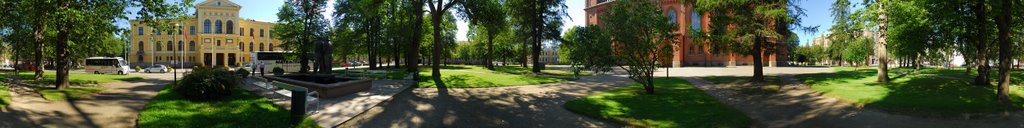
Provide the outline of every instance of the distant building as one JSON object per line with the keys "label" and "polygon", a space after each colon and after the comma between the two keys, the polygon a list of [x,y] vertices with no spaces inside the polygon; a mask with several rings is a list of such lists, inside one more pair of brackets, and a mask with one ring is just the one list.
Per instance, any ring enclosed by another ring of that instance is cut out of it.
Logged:
{"label": "distant building", "polygon": [[171,22],[178,24],[178,31],[168,30],[157,30],[137,20],[131,20],[131,50],[128,58],[134,65],[167,64],[174,62],[182,62],[187,68],[194,65],[217,66],[236,66],[249,62],[250,53],[256,51],[279,51],[284,50],[278,47],[281,42],[272,37],[274,23],[245,19],[238,17],[239,11],[242,7],[228,0],[207,0],[196,5],[195,14],[179,22]]}
{"label": "distant building", "polygon": [[[658,60],[662,65],[675,67],[686,66],[723,66],[752,65],[754,60],[751,56],[743,56],[729,51],[718,53],[713,53],[706,47],[694,45],[693,41],[688,37],[691,36],[690,28],[707,31],[709,26],[710,19],[709,14],[694,12],[694,5],[690,2],[684,2],[676,0],[658,0],[660,6],[666,16],[670,18],[669,23],[678,24],[673,33],[680,35],[675,42],[680,47],[675,49],[671,57],[662,58]],[[587,25],[596,25],[601,26],[600,16],[610,10],[609,6],[617,2],[614,0],[586,0],[586,9],[585,7]],[[784,45],[777,45],[775,53],[762,53],[763,57],[761,61],[767,66],[775,66],[788,61],[788,47]],[[786,39],[769,39],[768,43],[777,43]]]}

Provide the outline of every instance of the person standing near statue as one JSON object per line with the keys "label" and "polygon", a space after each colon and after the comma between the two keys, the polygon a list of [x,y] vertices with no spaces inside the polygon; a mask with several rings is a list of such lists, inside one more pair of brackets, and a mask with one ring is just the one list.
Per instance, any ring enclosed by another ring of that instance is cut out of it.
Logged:
{"label": "person standing near statue", "polygon": [[265,76],[265,66],[264,62],[259,62],[259,67],[261,76]]}

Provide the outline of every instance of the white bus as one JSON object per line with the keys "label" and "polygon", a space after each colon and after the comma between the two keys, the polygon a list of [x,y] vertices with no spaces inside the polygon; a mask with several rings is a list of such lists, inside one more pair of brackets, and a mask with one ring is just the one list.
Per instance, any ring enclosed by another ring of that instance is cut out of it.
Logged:
{"label": "white bus", "polygon": [[[298,59],[288,59],[288,56],[293,56],[297,53],[288,52],[284,51],[263,51],[259,52],[252,52],[250,60],[252,65],[256,67],[252,70],[257,70],[257,72],[260,72],[259,66],[261,62],[264,64],[265,72],[272,73],[275,67],[281,67],[286,72],[297,72],[301,69],[301,65]],[[313,60],[309,60],[311,61],[308,64],[311,71],[312,68]]]}
{"label": "white bus", "polygon": [[129,67],[124,59],[120,57],[88,57],[85,62],[85,72],[91,72],[97,74],[118,74],[127,75],[131,71]]}

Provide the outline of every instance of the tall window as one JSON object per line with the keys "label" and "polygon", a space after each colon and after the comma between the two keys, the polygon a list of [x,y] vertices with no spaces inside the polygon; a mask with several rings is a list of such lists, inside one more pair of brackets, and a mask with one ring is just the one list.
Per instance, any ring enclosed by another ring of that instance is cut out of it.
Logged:
{"label": "tall window", "polygon": [[144,35],[144,28],[142,27],[138,27],[137,33],[139,34],[137,35]]}
{"label": "tall window", "polygon": [[259,47],[259,51],[264,51],[264,45],[262,42]]}
{"label": "tall window", "polygon": [[195,42],[194,41],[190,41],[189,44],[189,51],[195,51]]}
{"label": "tall window", "polygon": [[253,36],[254,30],[255,29],[251,28],[249,29],[250,33],[249,31],[249,36]]}
{"label": "tall window", "polygon": [[178,31],[178,34],[181,35],[182,35],[184,30],[183,27],[184,26],[178,26],[178,29],[174,31]]}
{"label": "tall window", "polygon": [[173,51],[173,46],[172,41],[167,41],[166,45],[167,51]]}
{"label": "tall window", "polygon": [[216,42],[216,46],[221,46],[221,40],[217,40]]}
{"label": "tall window", "polygon": [[190,26],[189,29],[189,33],[190,35],[194,35],[196,32],[196,27],[194,26]]}
{"label": "tall window", "polygon": [[244,48],[244,43],[238,43],[238,49],[241,51],[245,51]]}
{"label": "tall window", "polygon": [[215,33],[217,34],[221,34],[223,33],[222,22],[219,20],[218,19],[215,23]]}
{"label": "tall window", "polygon": [[254,49],[254,43],[252,42],[250,42],[249,47],[249,51],[253,51]]}
{"label": "tall window", "polygon": [[244,36],[244,28],[241,28],[240,26],[239,31],[239,36]]}
{"label": "tall window", "polygon": [[260,37],[264,37],[264,29],[260,29],[259,34]]}
{"label": "tall window", "polygon": [[155,42],[154,44],[155,48],[155,51],[161,51],[162,48],[159,42]]}
{"label": "tall window", "polygon": [[[162,32],[159,30],[157,30],[155,31],[156,35],[161,35]],[[154,28],[154,30],[155,30],[155,29]]]}
{"label": "tall window", "polygon": [[701,23],[702,19],[700,13],[699,13],[695,11],[695,12],[692,13],[691,18],[691,27],[696,30],[700,30],[701,28]]}
{"label": "tall window", "polygon": [[209,21],[208,19],[204,21],[204,26],[203,33],[208,34],[211,32],[211,24],[210,19]]}
{"label": "tall window", "polygon": [[142,41],[140,41],[138,45],[138,51],[144,51],[145,46],[144,48],[144,42]]}
{"label": "tall window", "polygon": [[677,11],[674,9],[669,9],[667,14],[668,20],[668,22],[674,26],[678,23],[677,15]]}
{"label": "tall window", "polygon": [[184,45],[183,41],[179,41],[178,44],[178,49],[179,51],[183,51],[184,49]]}
{"label": "tall window", "polygon": [[270,43],[268,47],[269,51],[274,51],[274,44],[272,43]]}
{"label": "tall window", "polygon": [[230,20],[226,22],[226,33],[229,34],[234,34],[233,31],[234,26],[232,20],[231,22]]}

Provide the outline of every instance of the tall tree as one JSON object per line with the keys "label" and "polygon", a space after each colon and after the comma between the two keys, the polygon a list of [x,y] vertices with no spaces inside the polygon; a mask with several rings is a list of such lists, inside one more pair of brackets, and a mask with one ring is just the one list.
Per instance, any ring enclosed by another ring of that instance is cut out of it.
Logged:
{"label": "tall tree", "polygon": [[469,18],[477,20],[472,20],[471,24],[479,25],[485,28],[487,40],[486,47],[485,67],[491,70],[494,70],[493,60],[494,56],[493,50],[494,44],[494,40],[500,32],[505,31],[504,29],[507,29],[507,17],[504,5],[501,0],[470,0],[465,4],[464,9]]}
{"label": "tall tree", "polygon": [[352,28],[357,42],[351,42],[354,43],[360,43],[360,46],[364,46],[368,57],[369,67],[372,69],[377,69],[378,65],[378,57],[380,56],[380,52],[381,45],[385,43],[384,31],[384,17],[385,1],[381,0],[338,0],[335,7],[336,11],[335,16],[336,20],[336,29],[343,29]]}
{"label": "tall tree", "polygon": [[654,88],[653,73],[657,68],[657,60],[673,50],[671,42],[677,36],[672,33],[672,26],[669,22],[668,18],[662,14],[662,11],[656,4],[646,0],[621,0],[610,7],[610,11],[601,17],[602,23],[606,23],[612,40],[615,44],[613,53],[617,55],[618,61],[625,65],[618,65],[629,73],[630,79],[643,85],[647,94],[654,94]]}
{"label": "tall tree", "polygon": [[[296,9],[300,7],[295,1],[286,1],[279,9],[278,13],[276,14],[278,18],[278,23],[273,26],[273,38],[277,39],[281,41],[280,47],[298,53],[301,65],[304,66],[308,66],[308,55],[312,50],[311,44],[305,43],[303,34],[305,33],[305,22],[304,24],[302,15],[304,12]],[[301,63],[304,61],[305,59],[305,63]]]}
{"label": "tall tree", "polygon": [[542,41],[557,40],[561,39],[560,32],[562,16],[566,14],[565,9],[568,7],[564,4],[564,0],[508,0],[507,3],[512,19],[518,24],[522,33],[526,35],[531,46],[531,55],[533,67],[531,71],[537,73],[539,73],[543,67],[539,61],[540,54],[542,51]]}
{"label": "tall tree", "polygon": [[977,26],[975,32],[975,48],[977,52],[976,56],[978,60],[976,62],[978,75],[975,79],[974,84],[981,86],[987,86],[991,85],[989,77],[989,73],[991,69],[988,62],[989,60],[989,51],[987,47],[988,43],[987,39],[988,35],[988,31],[987,24],[988,23],[987,8],[985,0],[975,0],[974,6],[971,8],[975,15],[975,25]]}
{"label": "tall tree", "polygon": [[801,7],[790,5],[795,0],[766,0],[762,1],[734,0],[725,1],[719,0],[696,0],[696,7],[698,11],[712,13],[711,20],[711,25],[709,34],[714,42],[720,42],[713,45],[722,45],[730,47],[734,51],[742,55],[752,55],[754,67],[752,81],[757,82],[764,81],[763,68],[763,57],[764,53],[771,53],[779,43],[769,43],[769,40],[784,40],[789,34],[791,29],[798,28],[805,31],[815,31],[817,27],[805,27],[800,25],[799,17],[804,15]]}
{"label": "tall tree", "polygon": [[[999,7],[1000,11],[999,15],[996,20],[999,32],[998,34],[999,46],[999,78],[997,90],[997,100],[1001,103],[1007,105],[1011,103],[1009,96],[1010,72],[1011,60],[1013,52],[1011,51],[1014,47],[1011,46],[1010,36],[1011,30],[1010,31],[1012,19],[1011,14],[1015,14],[1013,11],[1014,4],[1013,0],[1000,0],[1001,6]],[[978,74],[981,75],[988,75],[986,74]]]}
{"label": "tall tree", "polygon": [[[890,79],[889,80],[888,73],[888,52],[887,47],[888,25],[887,27],[888,21],[887,12],[885,8],[888,3],[887,0],[878,0],[874,2],[874,4],[876,9],[878,9],[877,15],[878,15],[877,19],[876,19],[878,27],[877,28],[878,38],[875,42],[875,50],[874,52],[879,64],[877,74],[877,81],[881,83],[888,83]],[[864,4],[872,1],[870,0],[865,0]]]}
{"label": "tall tree", "polygon": [[407,42],[405,50],[406,62],[406,71],[413,74],[413,79],[419,81],[419,68],[420,59],[419,48],[421,44],[421,40],[423,36],[423,18],[424,12],[423,8],[424,2],[423,0],[407,0],[411,10],[409,16],[413,17],[413,21],[411,24],[410,32],[412,33],[410,38],[407,38],[406,42]]}
{"label": "tall tree", "polygon": [[440,27],[444,17],[449,11],[452,7],[463,1],[459,0],[448,0],[446,3],[446,0],[437,0],[435,1],[427,1],[432,25],[433,29],[432,33],[433,37],[432,54],[431,59],[432,65],[432,76],[436,86],[438,87],[439,93],[443,94],[447,94],[447,89],[443,82],[441,78],[440,67],[442,47],[443,39],[440,37],[444,35],[441,34],[442,27]]}
{"label": "tall tree", "polygon": [[562,42],[559,47],[560,60],[568,61],[573,69],[574,75],[578,77],[581,68],[596,72],[609,71],[615,64],[615,59],[613,56],[612,43],[605,31],[596,26],[582,27],[577,26],[571,28],[566,32]]}
{"label": "tall tree", "polygon": [[[184,15],[186,8],[191,6],[191,0],[169,3],[162,0],[111,0],[89,1],[67,1],[45,0],[34,0],[30,1],[18,1],[23,5],[20,11],[30,15],[31,19],[24,19],[32,22],[37,51],[37,64],[41,64],[42,54],[42,43],[47,40],[45,34],[51,26],[55,35],[52,40],[54,44],[54,56],[56,72],[56,88],[61,89],[69,87],[69,71],[71,60],[77,53],[69,52],[76,46],[87,46],[104,39],[97,37],[110,36],[122,30],[111,23],[118,19],[126,18],[125,8],[136,6],[142,8],[136,14],[139,20],[152,26],[162,26],[159,28],[169,28],[168,20],[156,21],[160,19],[167,19]],[[41,75],[42,71],[37,71],[37,75]]]}

